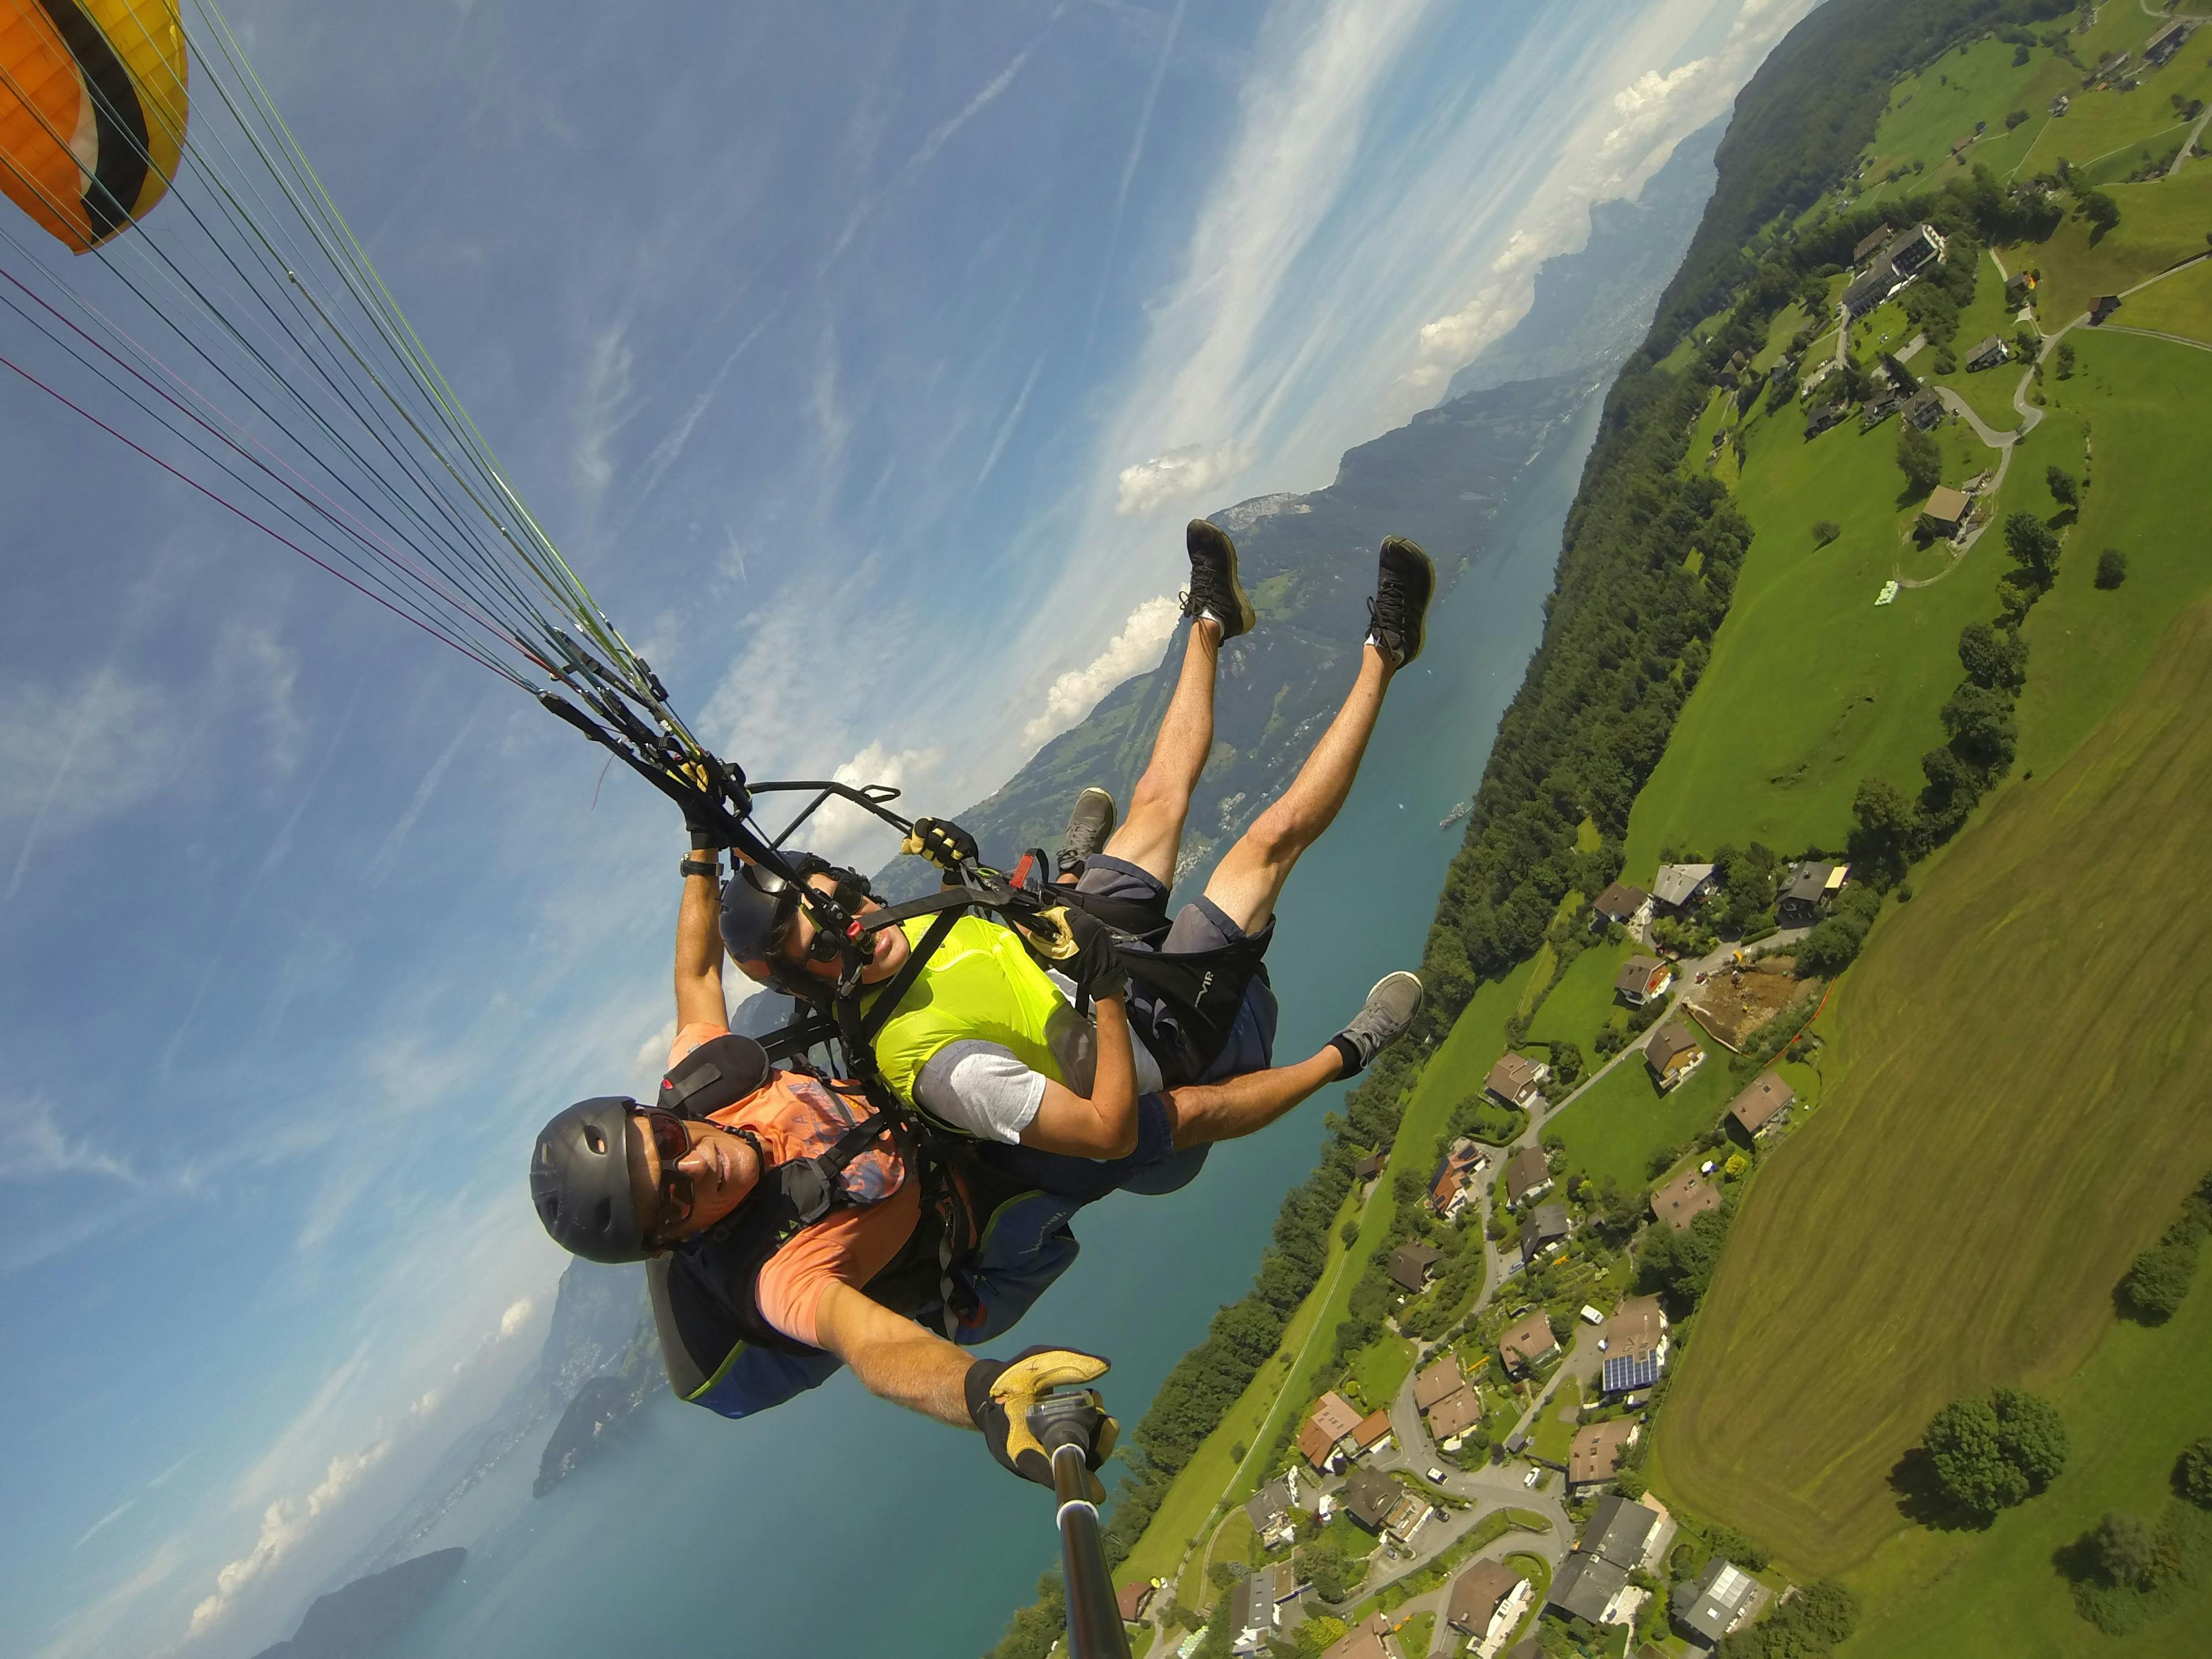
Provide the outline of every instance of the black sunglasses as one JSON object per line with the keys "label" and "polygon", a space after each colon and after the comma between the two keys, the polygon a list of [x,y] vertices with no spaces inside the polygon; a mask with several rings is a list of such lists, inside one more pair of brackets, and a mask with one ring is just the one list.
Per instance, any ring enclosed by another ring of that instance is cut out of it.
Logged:
{"label": "black sunglasses", "polygon": [[[780,954],[791,936],[800,907],[801,884],[787,881],[782,877],[752,864],[742,866],[743,878],[757,891],[775,900],[777,909],[766,939],[766,947],[771,957]],[[827,963],[839,962],[842,955],[842,941],[838,935],[817,923],[803,954],[809,959]],[[840,881],[833,897],[840,908],[850,913],[866,895],[863,892],[854,892]]]}
{"label": "black sunglasses", "polygon": [[690,1218],[695,1195],[691,1177],[676,1166],[693,1148],[684,1120],[664,1108],[633,1106],[633,1113],[641,1119],[660,1162],[659,1206],[655,1231],[663,1224],[680,1224]]}

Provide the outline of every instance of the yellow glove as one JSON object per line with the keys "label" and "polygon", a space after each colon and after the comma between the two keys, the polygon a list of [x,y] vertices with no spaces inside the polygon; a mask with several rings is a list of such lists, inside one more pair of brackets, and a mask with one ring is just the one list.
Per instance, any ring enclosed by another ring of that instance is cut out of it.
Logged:
{"label": "yellow glove", "polygon": [[902,843],[901,853],[920,855],[949,872],[957,872],[963,863],[977,860],[981,852],[974,836],[957,824],[925,817],[914,821],[912,830]]}
{"label": "yellow glove", "polygon": [[[1088,1382],[1109,1370],[1109,1361],[1079,1351],[1041,1346],[1027,1349],[1011,1362],[981,1359],[972,1364],[964,1380],[968,1413],[997,1461],[1018,1475],[1048,1487],[1054,1486],[1050,1455],[1030,1429],[1028,1413],[1041,1398],[1062,1384]],[[1094,1473],[1112,1453],[1118,1437],[1118,1421],[1099,1407],[1093,1394],[1084,1449],[1086,1469],[1094,1472],[1087,1485],[1091,1503],[1103,1503],[1105,1491]]]}

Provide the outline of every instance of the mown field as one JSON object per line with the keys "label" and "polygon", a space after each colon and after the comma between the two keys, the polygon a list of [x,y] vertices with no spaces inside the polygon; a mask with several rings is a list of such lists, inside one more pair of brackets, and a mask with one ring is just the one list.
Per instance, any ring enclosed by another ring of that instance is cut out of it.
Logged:
{"label": "mown field", "polygon": [[[2205,252],[2207,231],[2212,231],[2212,161],[2191,163],[2174,177],[2152,183],[2110,185],[2107,190],[2123,216],[2116,229],[2093,242],[2094,228],[2077,217],[2069,217],[2047,240],[2005,251],[2008,264],[2040,270],[2044,284],[2038,293],[2037,313],[2049,331],[2086,313],[2093,298],[2100,294],[2121,294],[2186,258]],[[2124,305],[2115,320],[2131,323]]]}
{"label": "mown field", "polygon": [[[1851,796],[1862,777],[1875,774],[1917,792],[1919,756],[1942,739],[1937,711],[1960,678],[1955,646],[1963,626],[1993,616],[2002,555],[1990,538],[1935,586],[1907,591],[1888,607],[1874,605],[1883,581],[1899,574],[1918,504],[1903,501],[1895,420],[1863,434],[1854,421],[1805,441],[1802,410],[1790,406],[1747,427],[1748,465],[1737,489],[1737,503],[1757,531],[1708,667],[1632,813],[1626,854],[1631,878],[1647,877],[1667,844],[1710,854],[1721,842],[1760,841],[1783,853],[1843,843]],[[1946,430],[1947,477],[1996,465],[1996,454],[1956,426]],[[2009,511],[2024,491],[2041,489],[2039,465],[2008,475],[2000,507]],[[1835,543],[1816,547],[1813,526],[1825,519],[1842,527]]]}
{"label": "mown field", "polygon": [[1652,1156],[1711,1130],[1734,1093],[1728,1050],[1706,1041],[1707,1060],[1689,1079],[1664,1095],[1656,1089],[1640,1055],[1624,1060],[1554,1120],[1567,1150],[1568,1170],[1601,1182],[1610,1176],[1632,1194],[1646,1184]]}
{"label": "mown field", "polygon": [[1654,1483],[1696,1512],[1723,1517],[1762,1539],[1791,1570],[1812,1575],[1854,1568],[1905,1527],[1888,1476],[1938,1406],[1960,1393],[2007,1382],[2052,1389],[2081,1367],[2112,1329],[2112,1285],[2212,1162],[2212,1114],[2202,1109],[2212,1054],[2212,936],[2199,911],[2204,802],[2212,799],[2212,607],[2197,607],[2173,624],[2141,682],[2063,765],[2007,786],[1973,825],[1915,878],[1920,896],[1886,915],[1822,1023],[1837,1038],[1823,1109],[1767,1161],[1753,1184],[1655,1436]]}
{"label": "mown field", "polygon": [[2129,299],[2113,321],[2117,324],[2172,334],[2212,343],[2212,259],[2198,261]]}
{"label": "mown field", "polygon": [[1911,1532],[1894,1539],[1852,1577],[1878,1608],[1841,1659],[1953,1659],[1959,1654],[1991,1652],[2021,1659],[2080,1655],[2145,1659],[2201,1652],[2212,1616],[2212,1585],[2166,1616],[2118,1639],[2103,1635],[2081,1620],[2051,1558],[2114,1509],[2154,1516],[2167,1500],[2169,1474],[2179,1448],[2212,1429],[2204,1379],[2212,1361],[2212,1273],[2203,1273],[2177,1318],[2160,1328],[2114,1322],[2086,1364],[2050,1390],[2067,1423],[2072,1448],[2068,1468],[2047,1493],[1999,1518],[1986,1532]]}

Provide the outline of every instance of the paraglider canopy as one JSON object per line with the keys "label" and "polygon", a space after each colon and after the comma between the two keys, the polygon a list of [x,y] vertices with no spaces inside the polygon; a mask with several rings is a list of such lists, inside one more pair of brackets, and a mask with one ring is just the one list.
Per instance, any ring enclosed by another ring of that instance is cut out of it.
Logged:
{"label": "paraglider canopy", "polygon": [[176,0],[0,0],[0,190],[74,252],[85,253],[119,233],[160,202],[176,171],[185,128],[187,57]]}

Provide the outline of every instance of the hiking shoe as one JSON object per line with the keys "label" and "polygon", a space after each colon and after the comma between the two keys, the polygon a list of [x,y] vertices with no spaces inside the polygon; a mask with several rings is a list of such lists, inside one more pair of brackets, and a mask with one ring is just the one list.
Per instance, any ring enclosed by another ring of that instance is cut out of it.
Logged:
{"label": "hiking shoe", "polygon": [[1060,875],[1080,875],[1085,860],[1101,852],[1115,828],[1118,812],[1112,795],[1103,788],[1095,786],[1085,787],[1074,804],[1056,858]]}
{"label": "hiking shoe", "polygon": [[1387,1043],[1407,1030],[1423,1000],[1423,987],[1416,974],[1401,970],[1387,975],[1371,988],[1361,1010],[1332,1042],[1345,1059],[1346,1067],[1341,1075],[1346,1079],[1362,1071]]}
{"label": "hiking shoe", "polygon": [[1392,656],[1401,668],[1418,658],[1423,647],[1426,611],[1435,586],[1435,569],[1430,556],[1413,542],[1395,536],[1384,538],[1380,547],[1376,592],[1369,602],[1370,626],[1365,640]]}
{"label": "hiking shoe", "polygon": [[1219,624],[1224,642],[1249,631],[1255,623],[1255,612],[1239,580],[1236,548],[1229,535],[1206,520],[1192,520],[1187,526],[1186,538],[1191,573],[1189,588],[1183,597],[1183,617],[1210,616]]}

